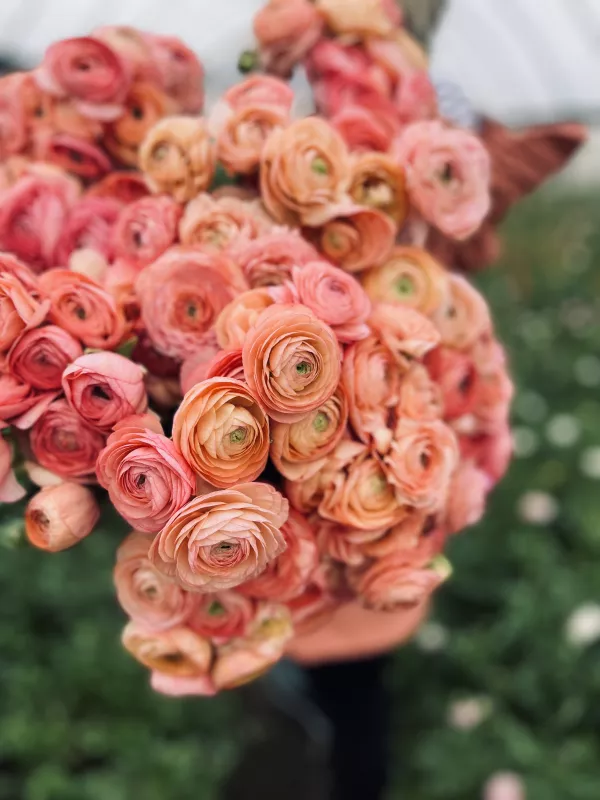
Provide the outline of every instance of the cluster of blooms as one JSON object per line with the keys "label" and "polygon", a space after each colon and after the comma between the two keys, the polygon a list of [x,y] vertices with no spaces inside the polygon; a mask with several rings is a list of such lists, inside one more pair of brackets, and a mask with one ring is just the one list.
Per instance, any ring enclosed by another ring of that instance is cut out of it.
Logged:
{"label": "cluster of blooms", "polygon": [[[230,89],[207,118],[182,114],[160,118],[131,149],[140,170],[81,174],[79,158],[49,164],[15,153],[3,163],[5,184],[0,196],[0,422],[9,437],[0,439],[0,494],[6,502],[24,494],[11,470],[12,437],[32,481],[43,488],[28,503],[25,525],[31,543],[50,552],[65,549],[91,532],[100,514],[90,485],[98,484],[134,530],[120,546],[114,575],[118,598],[130,619],[123,636],[124,646],[152,672],[152,685],[161,692],[210,694],[252,678],[280,659],[291,636],[326,619],[339,604],[356,597],[369,609],[390,610],[422,604],[450,572],[442,553],[447,537],[480,519],[489,491],[504,471],[511,453],[507,414],[512,388],[484,299],[465,279],[446,270],[422,249],[396,243],[412,204],[401,165],[371,151],[353,155],[337,130],[321,118],[291,119],[292,91],[278,78],[257,75]],[[164,43],[128,30],[108,29],[89,39],[61,42],[51,47],[40,70],[14,79],[39,87],[80,121],[121,113],[130,83],[111,85],[147,65],[141,54],[152,44],[164,91],[199,101],[201,69],[182,46],[170,41],[166,51],[187,54],[180,72],[166,80]],[[113,155],[113,122],[102,123],[97,144]],[[444,217],[475,221],[456,192],[457,211],[447,207]],[[486,194],[485,168],[476,189]]]}

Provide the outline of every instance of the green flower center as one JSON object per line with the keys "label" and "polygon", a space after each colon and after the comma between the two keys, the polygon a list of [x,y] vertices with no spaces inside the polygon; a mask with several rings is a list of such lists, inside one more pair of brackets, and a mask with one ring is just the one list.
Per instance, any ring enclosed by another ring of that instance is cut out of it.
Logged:
{"label": "green flower center", "polygon": [[329,171],[329,167],[327,161],[320,157],[316,157],[312,160],[311,167],[312,171],[317,174],[323,175],[327,175]]}
{"label": "green flower center", "polygon": [[305,375],[311,372],[312,368],[310,364],[305,361],[301,361],[296,366],[296,372],[300,375]]}
{"label": "green flower center", "polygon": [[319,412],[316,416],[314,420],[313,425],[316,431],[321,432],[326,431],[329,426],[329,419],[327,415],[323,412]]}
{"label": "green flower center", "polygon": [[414,283],[411,277],[403,274],[396,282],[395,287],[398,294],[402,296],[408,296],[414,294]]}
{"label": "green flower center", "polygon": [[221,603],[217,601],[212,601],[207,610],[208,616],[218,616],[222,615],[225,611],[225,607]]}
{"label": "green flower center", "polygon": [[242,443],[246,439],[247,433],[244,428],[238,428],[231,432],[229,436],[231,444],[237,444]]}

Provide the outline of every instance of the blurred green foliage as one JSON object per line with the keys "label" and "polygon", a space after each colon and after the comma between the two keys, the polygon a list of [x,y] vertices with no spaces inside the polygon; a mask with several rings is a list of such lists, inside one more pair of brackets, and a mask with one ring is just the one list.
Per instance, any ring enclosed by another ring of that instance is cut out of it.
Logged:
{"label": "blurred green foliage", "polygon": [[[414,643],[398,652],[389,676],[394,699],[393,782],[390,800],[469,800],[480,797],[482,784],[497,770],[513,770],[524,776],[529,800],[597,800],[600,796],[600,643],[577,644],[566,634],[569,617],[583,605],[600,601],[600,229],[593,222],[596,197],[563,197],[553,191],[522,204],[507,225],[507,245],[502,265],[475,279],[491,301],[499,333],[508,346],[518,389],[514,412],[519,454],[503,484],[495,491],[485,523],[451,542],[454,578],[439,594],[432,618]],[[223,778],[231,772],[244,739],[237,693],[210,700],[172,700],[152,694],[144,671],[120,650],[118,638],[123,619],[114,599],[111,578],[114,550],[125,529],[117,517],[105,517],[102,529],[74,550],[48,557],[20,543],[20,507],[0,508],[0,537],[7,546],[0,551],[0,800],[216,800]],[[456,728],[457,704],[475,697],[481,722]],[[531,522],[531,491],[542,493],[533,498],[546,522]]]}

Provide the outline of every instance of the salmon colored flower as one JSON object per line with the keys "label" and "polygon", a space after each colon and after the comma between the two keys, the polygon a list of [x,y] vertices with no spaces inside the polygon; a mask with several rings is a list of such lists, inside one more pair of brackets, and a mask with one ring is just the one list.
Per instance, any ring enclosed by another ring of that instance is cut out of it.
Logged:
{"label": "salmon colored flower", "polygon": [[122,312],[113,296],[93,280],[82,274],[68,270],[54,269],[43,274],[40,279],[40,290],[50,301],[49,319],[81,341],[86,347],[108,349],[115,347],[121,342],[126,333],[126,323]]}
{"label": "salmon colored flower", "polygon": [[[198,383],[207,379],[209,366],[218,355],[222,352],[220,349],[215,337],[212,337],[192,355],[185,359],[181,365],[179,371],[182,394],[186,394],[190,389]],[[215,377],[214,374],[209,377]]]}
{"label": "salmon colored flower", "polygon": [[220,377],[229,378],[244,382],[245,380],[243,365],[242,350],[237,348],[236,350],[229,350],[221,351],[207,364],[205,379]]}
{"label": "salmon colored flower", "polygon": [[172,580],[157,570],[148,558],[148,553],[152,539],[146,535],[135,531],[129,534],[117,550],[117,560],[113,573],[113,578],[118,600],[123,609],[133,621],[153,631],[167,630],[182,624],[187,621],[196,607],[197,595],[186,592]]}
{"label": "salmon colored flower", "polygon": [[240,294],[223,309],[216,320],[215,331],[219,345],[225,349],[242,348],[249,330],[253,327],[264,310],[276,303],[266,288],[257,288]]}
{"label": "salmon colored flower", "polygon": [[0,274],[8,274],[16,278],[30,294],[37,298],[39,293],[37,277],[28,266],[8,252],[0,252]]}
{"label": "salmon colored flower", "polygon": [[488,475],[469,461],[461,461],[452,478],[444,522],[450,534],[457,533],[476,524],[482,519],[485,509],[487,494],[491,488],[492,482]]}
{"label": "salmon colored flower", "polygon": [[341,367],[341,352],[334,333],[329,327],[317,319],[307,307],[294,305],[276,305],[265,310],[248,333],[243,346],[244,373],[250,390],[274,420],[281,422],[294,422],[318,408],[332,396],[339,382]]}
{"label": "salmon colored flower", "polygon": [[255,605],[252,600],[242,594],[237,590],[230,590],[221,592],[202,594],[190,594],[196,601],[194,610],[187,624],[195,632],[218,645],[228,642],[233,638],[244,636],[248,627],[256,612]]}
{"label": "salmon colored flower", "polygon": [[[319,551],[321,558],[331,560],[350,567],[358,567],[365,563],[367,557],[364,551],[364,542],[355,540],[356,530],[335,522],[319,519],[317,538]],[[373,536],[381,537],[381,531],[374,531]]]}
{"label": "salmon colored flower", "polygon": [[211,126],[217,138],[217,153],[219,161],[230,174],[251,175],[258,171],[265,142],[274,131],[285,128],[290,122],[288,111],[278,105],[257,104],[249,105],[244,104],[238,110],[223,110],[217,119],[215,114],[211,119]]}
{"label": "salmon colored flower", "polygon": [[129,416],[143,413],[147,409],[148,401],[144,385],[144,373],[141,367],[128,359],[116,353],[106,352],[96,352],[81,356],[67,367],[63,373],[62,384],[66,399],[88,425],[108,433],[116,423]]}
{"label": "salmon colored flower", "polygon": [[447,416],[447,410],[442,392],[439,386],[430,376],[427,370],[423,365],[415,363],[409,367],[407,372],[402,376],[396,410],[398,417],[405,417],[419,421],[430,421]]}
{"label": "salmon colored flower", "polygon": [[149,428],[143,417],[132,417],[123,421],[109,438],[97,461],[96,468],[99,483],[108,491],[111,502],[119,513],[135,528],[145,533],[155,533],[161,530],[173,514],[186,504],[195,490],[195,476],[170,439],[164,436],[161,429]]}
{"label": "salmon colored flower", "polygon": [[300,268],[309,263],[319,259],[319,255],[315,248],[304,239],[299,231],[283,228],[277,228],[271,232],[263,234],[253,240],[239,240],[233,243],[229,250],[229,255],[241,268],[250,285],[254,288],[279,285],[291,279],[293,266]]}
{"label": "salmon colored flower", "polygon": [[0,435],[0,503],[10,503],[15,502],[25,497],[26,491],[18,482],[12,467],[12,450],[10,444]]}
{"label": "salmon colored flower", "polygon": [[389,303],[379,303],[374,306],[373,311],[369,319],[369,324],[379,335],[381,339],[396,357],[400,364],[406,364],[407,360],[423,358],[427,353],[439,344],[440,334],[432,322],[419,312],[409,307],[402,307]]}
{"label": "salmon colored flower", "polygon": [[103,42],[92,37],[78,37],[56,42],[47,49],[41,67],[33,74],[41,89],[57,97],[71,96],[77,103],[77,108],[82,115],[101,120],[108,121],[119,116],[122,110],[122,103],[126,95],[130,80],[130,76],[126,66],[116,52]]}
{"label": "salmon colored flower", "polygon": [[293,481],[304,481],[318,473],[326,463],[326,457],[336,446],[346,431],[348,416],[348,402],[345,391],[340,385],[330,399],[297,422],[289,423],[273,422],[271,429],[272,441],[270,451],[270,456],[278,471],[286,478]]}
{"label": "salmon colored flower", "polygon": [[130,26],[122,25],[105,25],[93,30],[92,36],[106,44],[115,51],[126,65],[128,71],[134,80],[145,80],[160,83],[160,74],[156,65],[153,61],[150,48],[142,32]]}
{"label": "salmon colored flower", "polygon": [[384,458],[388,480],[395,487],[397,496],[402,503],[428,510],[436,510],[442,507],[446,500],[451,477],[458,463],[458,447],[456,438],[452,430],[441,421],[421,422],[401,418],[396,426],[389,453]]}
{"label": "salmon colored flower", "polygon": [[150,49],[150,59],[159,71],[161,85],[166,94],[177,103],[182,113],[189,114],[197,114],[201,112],[204,100],[204,70],[196,55],[177,37],[152,34],[144,34],[144,38]]}
{"label": "salmon colored flower", "polygon": [[60,389],[64,369],[83,354],[80,343],[66,331],[56,325],[47,325],[24,333],[10,352],[8,366],[11,373],[19,380],[38,390],[45,391]]}
{"label": "salmon colored flower", "polygon": [[393,248],[396,231],[395,225],[388,215],[371,208],[347,204],[337,208],[333,207],[323,220],[322,228],[310,233],[320,251],[331,261],[348,272],[356,272],[374,267],[386,260]]}
{"label": "salmon colored flower", "polygon": [[281,531],[288,547],[275,561],[271,562],[260,576],[241,585],[238,591],[252,598],[282,602],[287,602],[299,596],[305,591],[318,564],[318,554],[314,530],[308,520],[297,511],[292,510],[287,521],[283,524]]}
{"label": "salmon colored flower", "polygon": [[146,180],[154,192],[164,192],[171,195],[177,202],[186,202],[209,188],[213,178],[216,164],[216,152],[205,124],[201,118],[183,117],[178,116],[162,119],[149,130],[140,147],[139,154],[139,167],[145,174]]}
{"label": "salmon colored flower", "polygon": [[186,461],[198,475],[210,484],[222,488],[233,487],[237,484],[255,480],[265,468],[269,450],[269,424],[266,414],[243,382],[223,378],[214,378],[195,385],[185,396],[175,416],[173,424],[173,442]]}
{"label": "salmon colored flower", "polygon": [[400,519],[405,513],[395,494],[393,486],[389,483],[380,461],[370,453],[367,447],[359,443],[342,440],[321,475],[321,481],[323,488],[323,498],[319,505],[319,514],[325,518],[356,529],[371,531],[391,526]]}
{"label": "salmon colored flower", "polygon": [[152,127],[162,119],[176,110],[174,104],[160,88],[152,83],[140,81],[134,83],[130,88],[123,102],[123,113],[107,126],[102,138],[104,147],[119,162],[133,168],[138,165],[140,145]]}
{"label": "salmon colored flower", "polygon": [[65,399],[58,399],[51,404],[30,430],[30,443],[34,458],[40,465],[65,479],[80,483],[90,483],[95,481],[95,466],[98,455],[105,445],[105,437],[98,431],[86,425],[78,414],[68,404]]}
{"label": "salmon colored flower", "polygon": [[174,697],[184,697],[193,696],[210,697],[216,694],[217,690],[209,674],[203,674],[196,677],[185,678],[167,674],[154,669],[151,673],[150,685],[154,691],[167,696]]}
{"label": "salmon colored flower", "polygon": [[288,114],[291,110],[294,100],[294,91],[286,82],[270,75],[255,74],[229,88],[222,97],[222,101],[234,112],[246,107],[263,106],[277,107]]}
{"label": "salmon colored flower", "polygon": [[490,331],[492,326],[488,305],[482,295],[463,277],[452,273],[449,277],[450,285],[450,291],[445,303],[438,309],[434,316],[434,320],[440,332],[442,343],[447,346],[462,350],[469,348],[482,336]]}
{"label": "salmon colored flower", "polygon": [[366,444],[373,441],[378,451],[386,452],[391,440],[390,417],[399,402],[402,371],[398,366],[393,355],[382,341],[372,336],[347,348],[345,352],[342,373],[342,381],[349,401],[349,416],[354,431],[360,440]]}
{"label": "salmon colored flower", "polygon": [[190,629],[182,626],[162,631],[154,631],[135,621],[130,621],[122,633],[122,645],[136,660],[153,671],[172,678],[192,679],[207,676],[212,662],[212,647],[208,641]]}
{"label": "salmon colored flower", "polygon": [[412,563],[403,552],[397,555],[377,561],[364,571],[359,572],[353,582],[355,589],[366,607],[378,611],[390,611],[401,608],[409,608],[417,606],[426,600],[449,576],[451,568],[448,562],[441,556],[428,564]]}
{"label": "salmon colored flower", "polygon": [[411,307],[429,317],[443,306],[449,294],[449,275],[439,263],[424,250],[416,247],[396,247],[384,263],[366,272],[361,278],[364,288],[372,301],[388,303],[397,302]]}
{"label": "salmon colored flower", "polygon": [[36,327],[42,323],[48,311],[48,302],[39,302],[34,298],[24,284],[12,274],[1,272],[0,277],[0,355],[5,354],[12,346],[22,333]]}
{"label": "salmon colored flower", "polygon": [[50,163],[60,169],[73,174],[84,180],[96,180],[107,174],[112,168],[111,162],[100,147],[84,138],[62,133],[41,138],[35,152],[37,158]]}
{"label": "salmon colored flower", "polygon": [[[294,633],[300,636],[311,632],[325,625],[342,602],[335,594],[339,572],[331,562],[325,566],[322,562],[314,572],[310,583],[303,593],[286,604],[291,614],[294,627]],[[288,650],[294,658],[292,646],[293,639],[289,644]]]}
{"label": "salmon colored flower", "polygon": [[406,190],[404,172],[391,156],[384,153],[371,152],[354,155],[352,163],[352,182],[350,188],[350,194],[358,205],[365,205],[383,212],[392,218],[398,227],[402,225],[407,216],[409,208],[408,197]]}
{"label": "salmon colored flower", "polygon": [[453,129],[440,120],[413,123],[405,128],[396,143],[394,155],[405,170],[409,195],[412,203],[425,219],[449,237],[460,240],[466,239],[477,230],[490,210],[491,203],[490,194],[491,167],[489,154],[478,137],[466,130]]}
{"label": "salmon colored flower", "polygon": [[181,213],[179,205],[170,197],[161,195],[142,198],[129,204],[120,212],[112,232],[112,242],[116,257],[125,259],[138,269],[148,265],[159,257],[175,241],[177,234],[177,227]]}
{"label": "salmon colored flower", "polygon": [[198,349],[215,340],[212,329],[219,314],[238,292],[244,290],[245,283],[238,268],[226,257],[217,253],[207,254],[196,248],[173,247],[141,272],[135,285],[140,302],[142,321],[154,345],[159,352],[176,359],[183,359],[194,354]]}
{"label": "salmon colored flower", "polygon": [[20,430],[27,430],[34,424],[58,395],[58,391],[39,392],[27,383],[20,381],[12,374],[4,374],[0,373],[0,427],[6,427],[10,424]]}
{"label": "salmon colored flower", "polygon": [[262,66],[267,71],[287,78],[297,63],[299,63],[321,36],[324,21],[310,0],[270,0],[254,17],[253,23],[254,33],[259,45]]}
{"label": "salmon colored flower", "polygon": [[255,239],[268,228],[266,217],[256,203],[243,201],[236,198],[226,197],[215,199],[209,194],[200,194],[188,203],[179,224],[179,235],[181,243],[185,245],[196,245],[207,251],[211,250],[220,251],[225,249],[239,237],[246,239]]}
{"label": "salmon colored flower", "polygon": [[363,38],[372,36],[377,37],[384,37],[390,35],[399,23],[399,13],[395,4],[386,0],[315,0],[316,9],[324,18],[327,25],[334,34],[341,36],[351,36]]}
{"label": "salmon colored flower", "polygon": [[127,205],[149,195],[149,190],[141,174],[136,172],[123,170],[124,171],[113,172],[105,176],[87,189],[87,196],[104,197],[111,197],[118,200]]}
{"label": "salmon colored flower", "polygon": [[426,362],[427,368],[433,379],[440,388],[444,412],[444,419],[449,420],[457,419],[473,412],[477,399],[478,374],[472,359],[467,353],[446,347],[438,347],[427,356]]}
{"label": "salmon colored flower", "polygon": [[378,559],[386,559],[404,553],[407,559],[413,559],[423,557],[433,557],[441,552],[446,538],[439,525],[437,517],[419,509],[409,508],[403,518],[391,528],[384,532],[382,536],[364,543],[363,551],[367,557]]}
{"label": "salmon colored flower", "polygon": [[286,545],[280,530],[288,515],[288,503],[271,485],[260,483],[250,483],[196,497],[174,514],[152,544],[150,558],[160,571],[175,578],[181,586],[192,591],[215,592],[233,588],[259,575],[267,565],[284,551]]}
{"label": "salmon colored flower", "polygon": [[286,129],[273,131],[262,150],[260,179],[262,198],[267,210],[277,221],[294,226],[300,224],[316,226],[326,219],[330,208],[343,201],[349,185],[350,176],[348,151],[342,138],[326,121],[315,117],[309,117],[292,123]]}
{"label": "salmon colored flower", "polygon": [[16,73],[0,77],[0,160],[4,161],[12,155],[20,153],[25,149],[28,137],[26,112],[24,98],[24,84],[27,79],[27,73]]}
{"label": "salmon colored flower", "polygon": [[[367,107],[361,98],[351,98],[351,104],[344,106],[329,118],[332,124],[341,135],[351,151],[355,151],[387,153],[399,131],[399,124],[395,115],[390,114],[387,103],[374,100],[369,103],[371,107]],[[318,87],[322,96],[335,95],[339,88],[336,84],[322,84]],[[328,98],[321,102],[326,105],[332,102]],[[362,102],[362,105],[352,104]]]}
{"label": "salmon colored flower", "polygon": [[67,482],[41,489],[29,502],[25,512],[25,529],[28,540],[36,547],[51,552],[56,552],[72,547],[91,533],[100,517],[99,507],[91,491],[75,483]]}
{"label": "salmon colored flower", "polygon": [[57,265],[66,267],[72,254],[80,250],[92,250],[100,254],[107,260],[112,260],[113,253],[112,240],[112,232],[122,206],[120,202],[112,198],[83,197],[69,212],[55,250],[54,261]]}

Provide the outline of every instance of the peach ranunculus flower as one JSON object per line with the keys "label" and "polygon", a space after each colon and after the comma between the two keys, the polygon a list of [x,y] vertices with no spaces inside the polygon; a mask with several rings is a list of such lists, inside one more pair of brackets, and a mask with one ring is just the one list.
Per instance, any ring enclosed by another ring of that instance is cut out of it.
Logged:
{"label": "peach ranunculus flower", "polygon": [[442,555],[428,563],[415,562],[405,553],[402,552],[377,561],[365,569],[359,569],[352,580],[353,587],[366,607],[378,611],[392,611],[396,609],[415,607],[427,599],[449,576],[451,572],[450,564]]}
{"label": "peach ranunculus flower", "polygon": [[288,501],[270,485],[261,483],[250,483],[196,497],[172,516],[152,544],[149,557],[161,571],[177,580],[180,585],[192,591],[214,592],[233,588],[258,575],[285,550],[285,541],[280,530],[288,515]]}
{"label": "peach ranunculus flower", "polygon": [[285,280],[291,279],[293,267],[301,268],[308,263],[319,259],[319,254],[313,246],[305,240],[299,231],[280,227],[253,240],[240,240],[233,243],[229,250],[229,255],[241,268],[249,284],[254,288],[265,286],[281,285]]}
{"label": "peach ranunculus flower", "polygon": [[135,531],[129,534],[117,550],[117,559],[113,574],[113,578],[118,600],[123,609],[133,621],[151,630],[161,631],[170,629],[186,622],[196,607],[198,595],[185,591],[174,581],[157,570],[148,558],[148,552],[152,541],[151,537]]}
{"label": "peach ranunculus flower", "polygon": [[488,475],[471,461],[467,460],[462,460],[452,476],[444,518],[444,524],[450,534],[457,533],[476,524],[482,519],[485,509],[487,495],[492,486],[492,481]]}
{"label": "peach ranunculus flower", "polygon": [[2,272],[0,276],[0,355],[6,354],[22,333],[36,327],[42,323],[48,311],[48,303],[41,303],[32,296],[30,292],[21,282],[18,278],[11,274]]}
{"label": "peach ranunculus flower", "polygon": [[382,464],[378,458],[370,453],[365,445],[347,440],[342,440],[321,474],[321,482],[323,497],[318,507],[319,513],[322,517],[359,530],[379,530],[390,526],[402,518],[405,512],[397,497],[393,487],[388,480]]}
{"label": "peach ranunculus flower", "polygon": [[345,391],[341,384],[327,401],[298,421],[293,423],[273,422],[271,426],[271,440],[270,456],[278,471],[289,480],[304,481],[317,474],[326,463],[326,457],[336,446],[346,431],[348,416],[348,400]]}
{"label": "peach ranunculus flower", "polygon": [[364,206],[357,206],[347,203],[339,206],[332,206],[322,219],[322,226],[309,234],[321,252],[331,261],[348,272],[357,272],[374,267],[386,260],[391,253],[395,240],[396,226],[389,216],[375,209]]}
{"label": "peach ranunculus flower", "polygon": [[139,165],[153,191],[169,193],[177,202],[186,202],[209,188],[213,178],[216,165],[216,149],[202,118],[182,117],[169,117],[160,121],[149,130],[140,147],[139,156]]}
{"label": "peach ranunculus flower", "polygon": [[69,270],[53,269],[40,276],[39,283],[41,292],[50,300],[49,320],[63,328],[80,341],[87,347],[94,348],[111,349],[117,346],[125,336],[127,328],[123,313],[113,296],[92,279],[82,274]]}
{"label": "peach ranunculus flower", "polygon": [[178,359],[185,359],[214,339],[212,329],[219,314],[238,292],[246,288],[242,275],[234,263],[221,254],[204,252],[196,248],[173,247],[141,272],[136,283],[136,290],[140,300],[142,320],[155,347],[162,354]]}
{"label": "peach ranunculus flower", "polygon": [[42,466],[65,479],[80,483],[93,483],[95,479],[95,466],[97,458],[105,443],[105,438],[102,433],[86,425],[78,413],[68,405],[67,400],[59,399],[51,403],[31,429],[30,444],[35,460]]}
{"label": "peach ranunculus flower", "polygon": [[205,379],[220,377],[229,378],[244,382],[245,380],[243,365],[242,350],[239,349],[219,351],[206,367]]}
{"label": "peach ranunculus flower", "polygon": [[384,457],[385,470],[388,479],[395,489],[400,502],[420,508],[434,511],[442,507],[446,500],[451,478],[458,463],[459,454],[457,440],[453,430],[440,420],[418,422],[408,419],[401,418],[396,426],[389,453]]}
{"label": "peach ranunculus flower", "polygon": [[104,146],[117,162],[131,167],[137,167],[139,158],[139,147],[150,129],[163,118],[176,111],[174,104],[158,86],[146,81],[136,81],[130,88],[124,101],[124,108],[121,116],[107,125],[102,138]]}
{"label": "peach ranunculus flower", "polygon": [[374,307],[368,323],[395,356],[400,364],[405,366],[415,358],[420,359],[440,343],[440,333],[434,324],[426,317],[414,309],[407,306],[400,307],[392,303],[378,303]]}
{"label": "peach ranunculus flower", "polygon": [[243,637],[256,612],[255,603],[237,589],[212,593],[200,594],[194,593],[187,596],[193,596],[196,602],[193,613],[187,623],[189,627],[197,633],[211,640],[214,644],[219,645],[227,642],[234,638]]}
{"label": "peach ranunculus flower", "polygon": [[65,368],[83,354],[81,344],[66,331],[56,325],[47,325],[24,333],[10,351],[8,362],[9,370],[16,378],[38,390],[46,391],[60,389]]}
{"label": "peach ranunculus flower", "polygon": [[445,303],[438,310],[434,316],[434,320],[440,332],[442,343],[447,346],[463,350],[475,344],[476,340],[491,330],[492,325],[489,308],[483,296],[464,277],[454,274],[449,275],[450,285],[449,295]]}
{"label": "peach ranunculus flower", "polygon": [[427,369],[421,364],[413,363],[401,379],[396,411],[397,417],[404,417],[419,421],[431,421],[442,418],[446,418],[444,398],[439,386],[431,377]]}
{"label": "peach ranunculus flower", "polygon": [[350,195],[357,204],[370,207],[383,212],[392,218],[399,229],[408,215],[409,203],[405,182],[404,170],[388,153],[368,152],[354,155],[352,159],[352,180],[350,188]]}
{"label": "peach ranunculus flower", "polygon": [[280,602],[287,602],[297,597],[305,591],[318,564],[318,553],[314,530],[309,521],[297,511],[291,510],[287,521],[283,524],[281,531],[288,547],[275,561],[271,562],[260,576],[241,585],[238,590],[247,596],[261,600],[270,600]]}
{"label": "peach ranunculus flower", "polygon": [[293,636],[293,627],[290,612],[283,604],[264,603],[259,605],[255,618],[251,621],[246,636],[232,641],[218,648],[211,675],[217,689],[234,689],[259,677],[283,657],[286,645]]}
{"label": "peach ranunculus flower", "polygon": [[398,303],[409,306],[429,317],[442,307],[449,295],[449,273],[426,251],[416,247],[399,246],[394,249],[389,258],[381,265],[366,272],[361,277],[364,288],[373,302]]}
{"label": "peach ranunculus flower", "polygon": [[[359,283],[352,277],[339,268],[324,261],[315,261],[293,271],[293,286],[299,302],[312,310],[316,316],[331,327],[340,342],[347,343],[368,337],[370,330],[366,323],[371,311],[371,303]],[[297,298],[291,297],[289,301],[293,302]]]}
{"label": "peach ranunculus flower", "polygon": [[12,467],[12,449],[8,441],[0,436],[0,503],[10,503],[15,502],[25,497],[26,491],[18,482]]}
{"label": "peach ranunculus flower", "polygon": [[261,64],[264,70],[287,78],[294,68],[317,42],[323,32],[323,20],[311,0],[269,0],[254,17],[253,24],[254,33],[259,46]]}
{"label": "peach ranunculus flower", "polygon": [[321,322],[307,307],[298,305],[276,305],[266,309],[248,333],[243,346],[243,360],[245,377],[251,391],[273,419],[279,422],[294,422],[323,405],[334,393],[339,382],[341,367],[341,351],[335,335],[330,327]]}
{"label": "peach ranunculus flower", "polygon": [[490,210],[491,204],[490,192],[491,170],[490,156],[479,138],[469,131],[451,128],[443,122],[437,120],[413,123],[405,128],[396,143],[394,155],[405,170],[408,190],[411,201],[425,219],[446,235],[454,239],[463,240],[472,235],[479,227]]}
{"label": "peach ranunculus flower", "polygon": [[130,621],[126,626],[122,635],[123,646],[137,661],[153,671],[152,684],[157,691],[163,691],[159,685],[155,685],[154,677],[157,673],[166,679],[187,681],[188,689],[190,682],[200,681],[200,686],[204,685],[209,675],[213,654],[213,649],[209,641],[187,627],[181,626],[161,631],[153,630],[135,621]]}
{"label": "peach ranunculus flower", "polygon": [[68,366],[63,373],[62,386],[67,400],[71,406],[87,424],[104,432],[109,432],[115,424],[126,417],[146,412],[148,400],[144,384],[144,372],[142,368],[127,358],[116,353],[106,352],[96,352],[81,356]]}
{"label": "peach ranunculus flower", "polygon": [[219,161],[229,174],[251,175],[257,172],[260,166],[262,153],[265,143],[273,131],[285,128],[290,122],[288,110],[280,105],[262,103],[244,104],[235,110],[225,104],[217,109],[208,122],[216,138],[217,155]]}
{"label": "peach ranunculus flower", "polygon": [[164,436],[160,428],[149,427],[144,417],[134,417],[123,421],[109,438],[97,461],[96,468],[99,483],[108,491],[111,502],[119,513],[136,529],[145,533],[156,533],[165,525],[173,514],[187,503],[195,489],[195,476],[171,440]]}
{"label": "peach ranunculus flower", "polygon": [[315,0],[316,9],[324,18],[328,27],[335,35],[361,38],[374,37],[388,37],[399,24],[399,16],[397,8],[387,0]]}
{"label": "peach ranunculus flower", "polygon": [[153,262],[175,241],[177,234],[177,227],[181,212],[179,205],[169,196],[151,196],[142,198],[125,206],[120,213],[112,232],[114,252],[116,257],[125,259],[136,268],[141,268]]}
{"label": "peach ranunculus flower", "polygon": [[92,532],[100,516],[100,510],[92,492],[79,484],[64,482],[42,489],[29,501],[25,513],[25,529],[28,540],[36,547],[51,552],[57,552],[68,548],[76,544]]}
{"label": "peach ranunculus flower", "polygon": [[269,422],[265,412],[244,383],[226,378],[214,378],[197,384],[186,393],[173,421],[173,441],[178,450],[197,475],[208,483],[221,488],[233,487],[237,484],[255,480],[265,468],[269,451]]}
{"label": "peach ranunculus flower", "polygon": [[265,214],[257,203],[245,201],[232,197],[215,198],[211,195],[205,193],[197,196],[187,204],[179,224],[179,237],[182,244],[199,246],[204,250],[223,251],[239,237],[246,239],[255,239],[268,229],[270,225]]}
{"label": "peach ranunculus flower", "polygon": [[246,107],[263,106],[274,106],[289,114],[291,112],[294,101],[294,92],[287,82],[271,75],[261,74],[255,74],[235,84],[224,93],[222,100],[234,112]]}
{"label": "peach ranunculus flower", "polygon": [[399,402],[402,374],[393,355],[386,345],[378,338],[372,336],[367,339],[356,343],[345,350],[342,372],[342,380],[347,394],[349,405],[349,416],[355,433],[363,443],[368,444],[373,441],[378,452],[387,452],[392,438],[392,432],[389,425],[390,416]]}
{"label": "peach ranunculus flower", "polygon": [[342,202],[346,196],[350,180],[350,167],[348,150],[341,136],[325,120],[315,117],[309,117],[294,122],[285,129],[274,131],[266,142],[262,152],[260,178],[262,199],[269,213],[279,222],[293,226],[302,225],[318,226],[326,219],[330,208]]}
{"label": "peach ranunculus flower", "polygon": [[257,288],[242,293],[232,300],[221,312],[216,320],[215,327],[217,342],[223,349],[233,349],[242,348],[249,330],[253,327],[264,310],[275,304],[275,300],[266,288]]}

